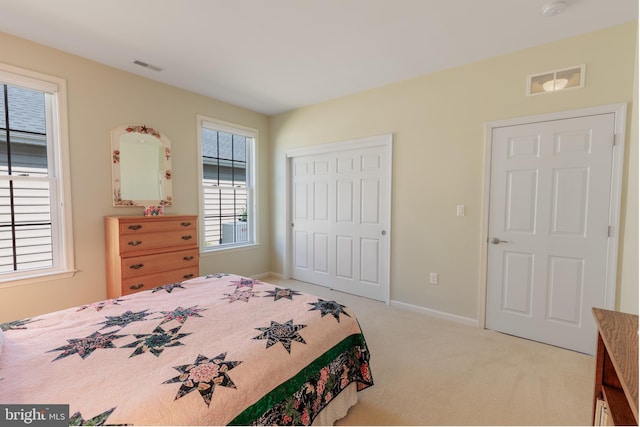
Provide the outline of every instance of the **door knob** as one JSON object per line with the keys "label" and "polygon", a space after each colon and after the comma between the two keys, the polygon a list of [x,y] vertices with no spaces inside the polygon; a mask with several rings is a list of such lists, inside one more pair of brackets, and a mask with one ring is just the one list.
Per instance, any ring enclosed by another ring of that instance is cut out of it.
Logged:
{"label": "door knob", "polygon": [[504,243],[508,243],[508,242],[504,240],[500,240],[499,238],[495,237],[494,237],[491,242],[492,243],[498,245],[496,244]]}

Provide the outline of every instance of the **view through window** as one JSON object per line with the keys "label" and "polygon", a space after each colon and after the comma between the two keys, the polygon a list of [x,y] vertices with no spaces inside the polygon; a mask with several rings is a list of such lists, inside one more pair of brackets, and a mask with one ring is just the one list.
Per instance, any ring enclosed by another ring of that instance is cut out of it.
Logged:
{"label": "view through window", "polygon": [[54,262],[52,234],[51,190],[54,183],[49,175],[49,162],[47,150],[47,121],[46,94],[39,91],[3,84],[1,88],[0,117],[0,273],[52,267]]}
{"label": "view through window", "polygon": [[254,218],[252,206],[253,196],[252,173],[252,157],[254,136],[241,129],[232,129],[203,121],[201,130],[203,218],[204,230],[203,242],[204,250],[254,243]]}

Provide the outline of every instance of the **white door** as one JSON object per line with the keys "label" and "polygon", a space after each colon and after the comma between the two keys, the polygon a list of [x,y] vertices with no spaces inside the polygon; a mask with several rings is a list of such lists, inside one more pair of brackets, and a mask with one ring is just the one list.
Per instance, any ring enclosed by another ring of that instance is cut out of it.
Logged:
{"label": "white door", "polygon": [[329,286],[332,278],[329,272],[329,240],[330,236],[329,213],[331,199],[329,194],[330,180],[330,165],[333,160],[328,156],[315,155],[317,156],[300,156],[292,159],[292,239],[292,277],[299,280]]}
{"label": "white door", "polygon": [[608,261],[609,227],[615,117],[613,113],[497,128],[492,134],[486,322],[486,328],[590,354],[595,352],[596,331],[590,308],[604,306],[607,275]]}
{"label": "white door", "polygon": [[291,161],[292,227],[292,278],[326,286],[338,290],[386,302],[389,294],[389,279],[390,171],[390,146],[370,146],[366,145],[356,149],[340,149],[327,153],[294,156]]}

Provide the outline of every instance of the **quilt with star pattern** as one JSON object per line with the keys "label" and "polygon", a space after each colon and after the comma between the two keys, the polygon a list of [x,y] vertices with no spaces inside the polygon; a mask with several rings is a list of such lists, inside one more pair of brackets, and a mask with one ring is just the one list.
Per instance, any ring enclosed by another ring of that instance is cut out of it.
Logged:
{"label": "quilt with star pattern", "polygon": [[366,342],[353,311],[342,304],[257,280],[229,274],[214,274],[117,298],[34,317],[0,324],[5,339],[0,359],[0,404],[69,404],[69,425],[308,425],[345,387],[355,384],[358,391],[373,385]]}

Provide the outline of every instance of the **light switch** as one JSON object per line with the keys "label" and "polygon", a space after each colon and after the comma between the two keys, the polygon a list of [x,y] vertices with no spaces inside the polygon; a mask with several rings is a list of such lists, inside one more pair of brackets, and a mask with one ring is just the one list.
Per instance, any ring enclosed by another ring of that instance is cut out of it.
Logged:
{"label": "light switch", "polygon": [[465,216],[465,205],[457,205],[457,211],[456,209],[457,215],[457,216],[462,217],[460,216]]}

